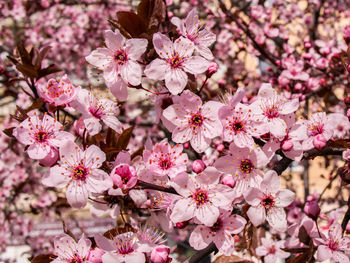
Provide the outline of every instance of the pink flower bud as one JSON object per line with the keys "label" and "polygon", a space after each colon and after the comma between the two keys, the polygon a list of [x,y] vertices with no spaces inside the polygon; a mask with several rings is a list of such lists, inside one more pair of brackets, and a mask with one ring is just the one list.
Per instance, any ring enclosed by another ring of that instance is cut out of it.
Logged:
{"label": "pink flower bud", "polygon": [[166,246],[162,245],[161,245],[154,248],[151,253],[151,261],[154,263],[165,263],[168,261],[168,257],[170,252],[170,248]]}
{"label": "pink flower bud", "polygon": [[288,140],[283,141],[281,147],[283,151],[289,151],[293,149],[293,145],[294,146],[292,141],[288,139]]}
{"label": "pink flower bud", "polygon": [[350,118],[350,107],[347,111],[347,117]]}
{"label": "pink flower bud", "polygon": [[327,142],[327,141],[323,135],[322,134],[318,134],[318,135],[314,137],[313,142],[314,147],[319,150],[320,150],[326,146]]}
{"label": "pink flower bud", "polygon": [[221,144],[217,146],[216,149],[216,150],[220,152],[224,150],[225,146],[222,144]]}
{"label": "pink flower bud", "polygon": [[347,67],[347,71],[350,72],[350,63]]}
{"label": "pink flower bud", "polygon": [[315,201],[307,201],[304,207],[304,211],[306,215],[307,215],[313,219],[317,219],[320,213],[320,207],[319,207],[317,202]]}
{"label": "pink flower bud", "polygon": [[183,144],[184,148],[187,149],[189,148],[189,142],[188,144],[187,142]]}
{"label": "pink flower bud", "polygon": [[89,262],[94,263],[102,263],[102,257],[105,252],[102,250],[96,247],[96,248],[89,251],[88,260]]}
{"label": "pink flower bud", "polygon": [[305,48],[311,48],[311,46],[312,46],[310,42],[305,42],[304,44]]}
{"label": "pink flower bud", "polygon": [[232,188],[235,186],[236,182],[233,177],[233,176],[226,174],[228,175],[224,175],[222,179],[222,184],[229,186]]}
{"label": "pink flower bud", "polygon": [[218,68],[218,64],[214,62],[212,62],[209,66],[206,73],[206,76],[209,78],[214,74],[217,72]]}
{"label": "pink flower bud", "polygon": [[201,173],[206,167],[205,163],[202,160],[198,159],[199,160],[195,160],[192,164],[192,168],[193,172],[197,173]]}
{"label": "pink flower bud", "polygon": [[181,229],[185,228],[188,224],[188,221],[182,221],[184,222],[179,222],[175,224],[176,228]]}

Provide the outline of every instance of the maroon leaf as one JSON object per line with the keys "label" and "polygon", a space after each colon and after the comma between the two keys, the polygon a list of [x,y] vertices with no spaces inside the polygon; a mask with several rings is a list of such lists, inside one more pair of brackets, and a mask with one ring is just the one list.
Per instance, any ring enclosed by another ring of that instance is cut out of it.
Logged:
{"label": "maroon leaf", "polygon": [[36,69],[40,69],[41,68],[41,64],[43,60],[47,55],[51,48],[50,46],[45,46],[47,47],[42,48],[38,54],[35,58],[34,61],[34,65]]}
{"label": "maroon leaf", "polygon": [[39,79],[48,75],[62,71],[60,68],[53,64],[43,69],[40,69],[38,72],[38,79]]}
{"label": "maroon leaf", "polygon": [[126,150],[130,140],[134,126],[133,126],[129,128],[124,130],[120,136],[118,137],[117,144],[117,149],[120,150]]}
{"label": "maroon leaf", "polygon": [[3,133],[10,137],[14,138],[15,137],[11,134],[13,134],[13,129],[14,131],[15,127],[10,127],[12,128],[9,128],[2,130]]}
{"label": "maroon leaf", "polygon": [[123,11],[119,11],[118,13],[117,11],[117,16],[119,24],[133,37],[137,37],[146,32],[147,28],[147,25],[145,25],[144,21],[136,14],[132,12]]}
{"label": "maroon leaf", "polygon": [[31,260],[31,263],[47,263],[52,261],[58,256],[56,256],[52,254],[43,254],[39,255],[35,257]]}
{"label": "maroon leaf", "polygon": [[24,75],[30,78],[38,78],[38,73],[34,66],[26,64],[17,64],[16,66],[17,70],[21,72]]}
{"label": "maroon leaf", "polygon": [[17,41],[16,45],[18,52],[23,63],[24,64],[26,64],[31,65],[32,61],[32,59],[30,55],[26,49],[25,48],[23,44],[24,43],[18,42]]}

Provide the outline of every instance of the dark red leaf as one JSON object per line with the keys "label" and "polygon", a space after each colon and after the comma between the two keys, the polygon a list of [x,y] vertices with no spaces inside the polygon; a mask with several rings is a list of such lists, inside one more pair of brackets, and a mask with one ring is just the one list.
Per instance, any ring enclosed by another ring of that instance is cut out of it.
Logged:
{"label": "dark red leaf", "polygon": [[141,18],[136,14],[132,12],[123,11],[119,11],[118,13],[117,11],[117,16],[119,24],[133,37],[137,37],[141,35],[142,33],[146,33],[147,29],[147,26]]}
{"label": "dark red leaf", "polygon": [[21,72],[24,75],[30,78],[38,78],[38,73],[34,66],[26,64],[19,64],[19,62],[16,66],[17,70]]}
{"label": "dark red leaf", "polygon": [[31,260],[31,263],[47,263],[52,261],[58,256],[56,256],[52,254],[41,254],[43,255],[39,255],[35,257]]}
{"label": "dark red leaf", "polygon": [[120,136],[118,137],[117,144],[117,149],[120,150],[126,150],[130,140],[134,126],[133,126],[129,128],[124,130]]}

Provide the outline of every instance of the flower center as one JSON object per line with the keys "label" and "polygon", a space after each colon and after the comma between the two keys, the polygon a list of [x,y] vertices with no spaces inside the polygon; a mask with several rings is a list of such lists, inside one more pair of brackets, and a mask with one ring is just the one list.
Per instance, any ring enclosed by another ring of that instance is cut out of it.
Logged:
{"label": "flower center", "polygon": [[331,240],[330,240],[327,245],[329,248],[330,249],[333,251],[337,251],[338,249],[338,245],[339,245],[337,241]]}
{"label": "flower center", "polygon": [[261,200],[261,204],[264,208],[268,210],[273,207],[275,203],[274,198],[272,195],[267,195],[269,196],[265,196],[264,199]]}
{"label": "flower center", "polygon": [[271,246],[273,247],[268,248],[268,254],[275,254],[276,253],[276,249],[275,246]]}
{"label": "flower center", "polygon": [[77,255],[76,255],[71,259],[70,259],[69,263],[80,263],[84,261],[86,261]]}
{"label": "flower center", "polygon": [[275,118],[279,116],[279,113],[277,107],[274,106],[266,108],[264,114],[267,118],[272,119],[270,118]]}
{"label": "flower center", "polygon": [[172,167],[172,163],[170,159],[168,158],[163,159],[161,158],[159,162],[159,165],[162,170],[166,170]]}
{"label": "flower center", "polygon": [[178,53],[175,53],[175,55],[167,60],[171,67],[174,69],[181,67],[184,59],[181,57],[180,57]]}
{"label": "flower center", "polygon": [[116,241],[117,249],[118,253],[124,255],[132,253],[134,251],[133,247],[134,241],[134,233],[130,232],[126,232],[126,233],[116,236]]}
{"label": "flower center", "polygon": [[114,55],[114,60],[118,65],[122,65],[126,63],[128,59],[126,52],[123,50],[118,50]]}
{"label": "flower center", "polygon": [[221,220],[219,218],[210,229],[212,232],[216,232],[221,229],[222,225],[223,225]]}
{"label": "flower center", "polygon": [[195,128],[200,127],[203,123],[204,118],[200,112],[199,112],[192,114],[192,115],[189,122],[192,127]]}
{"label": "flower center", "polygon": [[311,128],[311,135],[314,136],[319,135],[317,134],[322,134],[324,131],[324,125],[322,124],[318,124],[320,125],[313,125]]}
{"label": "flower center", "polygon": [[239,120],[235,120],[232,124],[232,128],[234,132],[235,131],[236,133],[240,133],[238,132],[244,131],[244,124],[243,122]]}
{"label": "flower center", "polygon": [[241,171],[244,173],[251,173],[254,168],[254,166],[252,162],[248,159],[244,159],[246,160],[242,160],[240,166]]}
{"label": "flower center", "polygon": [[90,114],[96,118],[101,119],[102,115],[103,117],[103,112],[101,107],[96,107],[98,108],[91,106],[89,108],[89,112],[92,113]]}
{"label": "flower center", "polygon": [[208,202],[208,195],[207,191],[199,189],[199,190],[196,191],[192,196],[193,199],[197,205],[198,206],[199,206]]}
{"label": "flower center", "polygon": [[89,172],[87,168],[82,164],[80,164],[80,165],[74,168],[73,173],[73,178],[76,180],[85,181]]}
{"label": "flower center", "polygon": [[43,142],[47,141],[47,140],[50,136],[48,132],[44,131],[39,131],[35,134],[35,138],[37,142]]}

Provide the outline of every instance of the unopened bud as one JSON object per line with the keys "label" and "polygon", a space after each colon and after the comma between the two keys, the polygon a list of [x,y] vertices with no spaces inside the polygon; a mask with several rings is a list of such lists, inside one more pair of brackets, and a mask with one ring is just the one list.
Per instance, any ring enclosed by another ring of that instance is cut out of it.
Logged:
{"label": "unopened bud", "polygon": [[218,71],[218,64],[214,62],[212,62],[209,66],[206,73],[206,76],[209,78]]}
{"label": "unopened bud", "polygon": [[288,140],[283,141],[281,147],[283,151],[289,151],[293,149],[293,145],[294,146],[292,141],[288,139]]}
{"label": "unopened bud", "polygon": [[233,177],[234,176],[230,175],[226,174],[228,175],[224,175],[222,179],[222,184],[229,186],[232,188],[235,186],[236,182]]}
{"label": "unopened bud", "polygon": [[314,137],[313,142],[314,147],[319,150],[320,150],[326,146],[327,142],[327,141],[323,135],[322,134],[318,134],[318,135]]}
{"label": "unopened bud", "polygon": [[317,202],[315,201],[309,201],[305,203],[304,210],[305,214],[312,218],[312,219],[316,220],[320,213],[320,208]]}
{"label": "unopened bud", "polygon": [[170,248],[164,245],[159,245],[152,250],[151,255],[151,261],[154,263],[164,263],[168,262],[169,257],[168,257],[170,252]]}
{"label": "unopened bud", "polygon": [[192,164],[192,168],[193,172],[197,173],[201,173],[206,167],[205,163],[202,160],[198,159],[199,160],[195,160]]}

